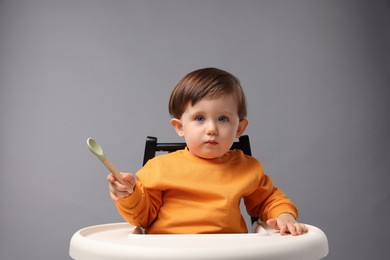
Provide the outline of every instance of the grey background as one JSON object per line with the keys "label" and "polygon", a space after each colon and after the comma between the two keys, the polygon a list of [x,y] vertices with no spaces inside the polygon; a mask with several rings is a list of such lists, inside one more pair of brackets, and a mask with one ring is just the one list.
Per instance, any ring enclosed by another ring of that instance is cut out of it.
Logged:
{"label": "grey background", "polygon": [[145,136],[154,135],[165,141],[180,141],[168,122],[167,102],[171,89],[182,76],[195,69],[212,66],[228,70],[241,79],[248,98],[250,124],[246,133],[250,135],[253,152],[277,185],[293,199],[300,209],[300,221],[320,227],[328,235],[330,250],[329,259],[383,259],[390,254],[388,241],[390,204],[389,167],[390,6],[389,1],[273,1],[81,1],[7,0],[0,3],[0,259],[68,259],[69,240],[75,231],[86,226],[122,221],[108,196],[105,168],[90,154],[85,144],[86,138],[92,136],[101,142],[106,153],[121,170],[135,172],[141,166]]}

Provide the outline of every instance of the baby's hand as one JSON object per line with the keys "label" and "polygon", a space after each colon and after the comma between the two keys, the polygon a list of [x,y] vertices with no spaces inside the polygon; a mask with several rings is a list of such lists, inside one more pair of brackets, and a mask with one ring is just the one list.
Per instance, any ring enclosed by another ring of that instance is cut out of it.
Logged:
{"label": "baby's hand", "polygon": [[116,202],[120,199],[129,196],[132,192],[135,185],[135,177],[130,173],[122,173],[121,171],[122,180],[122,184],[116,179],[112,173],[107,174],[107,180],[109,184],[109,186],[110,196],[113,201]]}
{"label": "baby's hand", "polygon": [[269,219],[266,223],[276,230],[279,230],[281,235],[286,235],[284,234],[289,233],[294,236],[303,234],[304,233],[308,230],[305,224],[299,223],[295,220],[294,216],[288,213],[281,213],[277,218]]}

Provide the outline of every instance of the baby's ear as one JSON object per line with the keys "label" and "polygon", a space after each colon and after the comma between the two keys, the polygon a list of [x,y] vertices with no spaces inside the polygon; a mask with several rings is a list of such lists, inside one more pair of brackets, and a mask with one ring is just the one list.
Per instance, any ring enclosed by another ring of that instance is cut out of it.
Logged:
{"label": "baby's ear", "polygon": [[245,130],[248,125],[248,120],[246,119],[244,119],[240,121],[238,126],[236,134],[236,138],[238,138],[243,134]]}
{"label": "baby's ear", "polygon": [[184,136],[183,127],[181,120],[176,118],[172,118],[170,122],[171,122],[171,126],[172,125],[179,136],[179,137],[183,137]]}

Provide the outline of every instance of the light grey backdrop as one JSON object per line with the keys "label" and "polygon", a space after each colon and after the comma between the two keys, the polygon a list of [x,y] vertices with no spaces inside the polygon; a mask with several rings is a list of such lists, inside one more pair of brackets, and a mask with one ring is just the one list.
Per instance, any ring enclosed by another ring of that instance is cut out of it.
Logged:
{"label": "light grey backdrop", "polygon": [[390,205],[389,164],[390,9],[389,1],[270,1],[58,1],[0,1],[0,254],[0,259],[68,259],[69,238],[79,229],[91,225],[122,221],[109,198],[105,179],[106,171],[85,145],[86,138],[92,136],[98,139],[111,159],[121,170],[135,172],[141,165],[146,135],[154,135],[165,141],[179,141],[169,124],[167,101],[171,90],[178,80],[188,72],[202,67],[213,66],[228,70],[240,78],[247,94],[249,106],[249,130],[254,155],[261,160],[265,169],[274,180],[299,206],[301,221],[318,226],[326,232],[330,247],[329,259],[383,259],[390,254],[388,242]]}

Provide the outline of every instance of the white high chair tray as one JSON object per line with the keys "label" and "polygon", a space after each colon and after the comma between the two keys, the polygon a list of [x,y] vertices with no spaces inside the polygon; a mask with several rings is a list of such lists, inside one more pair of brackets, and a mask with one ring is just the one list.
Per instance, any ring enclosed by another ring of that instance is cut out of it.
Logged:
{"label": "white high chair tray", "polygon": [[78,260],[107,260],[144,259],[208,259],[212,260],[223,259],[265,259],[269,260],[276,259],[311,259],[320,259],[328,255],[328,244],[326,236],[319,228],[307,224],[309,231],[303,235],[297,236],[286,235],[282,236],[276,231],[263,228],[259,225],[258,233],[240,234],[205,234],[165,235],[149,235],[135,234],[136,228],[127,223],[114,223],[87,227],[76,232],[71,239],[69,252],[71,257]]}

